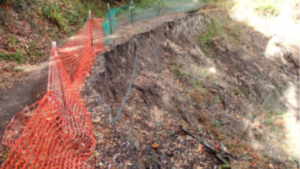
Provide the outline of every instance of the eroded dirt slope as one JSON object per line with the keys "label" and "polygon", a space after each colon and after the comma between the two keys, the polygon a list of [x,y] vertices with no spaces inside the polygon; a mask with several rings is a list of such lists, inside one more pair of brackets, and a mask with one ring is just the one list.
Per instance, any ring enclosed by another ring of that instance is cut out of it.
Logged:
{"label": "eroded dirt slope", "polygon": [[[219,38],[211,42],[211,47],[208,51],[209,55],[204,55],[197,44],[196,37],[205,31],[205,27],[210,23],[201,15],[192,15],[162,24],[156,28],[134,36],[126,42],[115,47],[96,58],[91,75],[87,80],[82,94],[91,117],[97,142],[97,148],[88,162],[98,168],[212,168],[220,164],[218,160],[194,139],[182,133],[172,134],[182,125],[195,134],[201,136],[203,140],[219,151],[231,154],[231,167],[236,168],[248,168],[252,167],[261,168],[295,168],[296,164],[290,161],[289,157],[291,153],[286,144],[286,136],[288,132],[285,125],[283,114],[290,108],[287,104],[286,94],[287,90],[297,85],[297,78],[296,69],[292,62],[281,63],[280,60],[271,60],[265,57],[263,53],[270,39],[248,27],[244,27],[241,34],[242,40],[235,44],[227,44],[224,38]],[[125,95],[126,89],[129,83],[134,61],[136,43],[139,49],[137,68],[130,94],[122,113],[115,127],[110,126],[116,114]],[[290,114],[293,118],[296,114]]]}

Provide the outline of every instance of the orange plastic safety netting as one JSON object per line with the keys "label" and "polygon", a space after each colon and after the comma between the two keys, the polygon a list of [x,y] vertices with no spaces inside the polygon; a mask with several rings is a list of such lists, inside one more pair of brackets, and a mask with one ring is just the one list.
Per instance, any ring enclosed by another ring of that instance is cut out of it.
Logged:
{"label": "orange plastic safety netting", "polygon": [[95,141],[92,130],[92,126],[84,104],[80,96],[79,92],[83,84],[84,79],[89,75],[96,53],[103,51],[101,19],[89,19],[77,35],[73,37],[62,47],[58,48],[55,44],[52,46],[50,60],[48,80],[48,92],[41,100],[31,106],[26,108],[15,116],[8,125],[3,138],[2,143],[12,148],[12,150],[1,167],[3,168],[61,168],[92,168],[84,162],[90,156],[95,147]]}

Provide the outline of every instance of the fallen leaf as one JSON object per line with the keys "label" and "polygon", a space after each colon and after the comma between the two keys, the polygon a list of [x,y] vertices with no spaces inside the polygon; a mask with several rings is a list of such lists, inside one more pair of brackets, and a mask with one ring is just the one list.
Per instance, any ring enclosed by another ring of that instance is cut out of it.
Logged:
{"label": "fallen leaf", "polygon": [[199,152],[203,152],[203,147],[205,147],[201,144],[199,144],[198,147],[199,148],[195,151]]}
{"label": "fallen leaf", "polygon": [[152,148],[156,148],[160,145],[159,144],[155,142],[155,144],[154,142],[151,146]]}
{"label": "fallen leaf", "polygon": [[269,163],[269,167],[271,168],[275,168],[274,167],[272,163]]}

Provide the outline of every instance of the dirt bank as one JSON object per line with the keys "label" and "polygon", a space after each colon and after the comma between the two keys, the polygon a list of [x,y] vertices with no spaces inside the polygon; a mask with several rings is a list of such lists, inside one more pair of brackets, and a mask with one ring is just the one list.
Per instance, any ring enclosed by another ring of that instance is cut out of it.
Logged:
{"label": "dirt bank", "polygon": [[[211,47],[208,51],[209,55],[203,54],[197,44],[196,37],[203,33],[209,22],[201,15],[196,14],[165,23],[152,29],[134,36],[126,42],[110,49],[111,50],[96,58],[91,75],[87,80],[82,95],[85,101],[91,117],[97,142],[97,148],[88,162],[98,168],[202,168],[212,168],[220,163],[194,139],[184,134],[170,135],[177,130],[179,125],[185,126],[194,133],[200,136],[216,150],[232,154],[231,160],[233,168],[248,168],[252,167],[265,168],[271,165],[280,168],[285,166],[296,167],[289,160],[290,151],[281,144],[286,139],[285,134],[288,132],[283,124],[277,128],[276,124],[283,120],[282,116],[290,107],[286,105],[285,93],[292,85],[297,86],[297,76],[295,66],[289,61],[282,63],[278,59],[271,60],[264,56],[264,52],[270,40],[259,33],[245,26],[241,34],[241,42],[234,44],[226,43],[226,39],[221,37],[211,42]],[[138,54],[137,70],[129,97],[116,126],[111,128],[111,123],[116,114],[125,95],[132,71],[135,51],[135,41],[138,45],[140,50]]]}

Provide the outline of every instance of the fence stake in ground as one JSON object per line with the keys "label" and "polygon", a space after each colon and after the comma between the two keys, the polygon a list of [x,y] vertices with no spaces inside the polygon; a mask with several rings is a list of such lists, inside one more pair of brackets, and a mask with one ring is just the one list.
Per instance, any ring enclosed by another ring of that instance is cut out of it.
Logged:
{"label": "fence stake in ground", "polygon": [[110,10],[110,5],[108,2],[108,10],[109,20],[110,34],[113,34],[112,28],[112,24]]}
{"label": "fence stake in ground", "polygon": [[[92,36],[93,38],[92,33],[92,23],[90,25],[91,39],[91,45],[93,48],[93,39]],[[92,14],[90,9],[89,11],[89,19],[93,18],[92,17]],[[88,22],[92,22],[93,21],[91,20]]]}
{"label": "fence stake in ground", "polygon": [[56,48],[57,46],[57,42],[56,41],[52,41],[52,45],[54,49],[55,54],[54,54],[56,58],[57,54]]}
{"label": "fence stake in ground", "polygon": [[130,3],[131,17],[131,25],[133,22],[133,1],[131,0]]}

